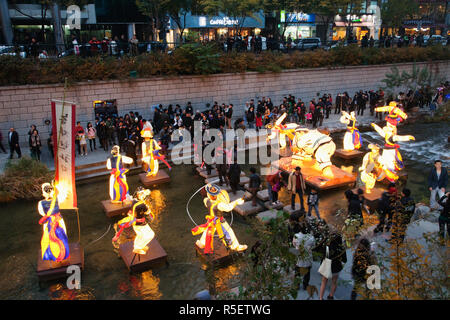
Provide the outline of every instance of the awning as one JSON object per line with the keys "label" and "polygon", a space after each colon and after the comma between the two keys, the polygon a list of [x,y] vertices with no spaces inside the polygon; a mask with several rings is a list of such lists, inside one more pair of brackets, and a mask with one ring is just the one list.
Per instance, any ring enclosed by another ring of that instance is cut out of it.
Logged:
{"label": "awning", "polygon": [[338,27],[374,27],[374,24],[370,22],[355,22],[351,23],[340,21],[338,21],[333,24]]}

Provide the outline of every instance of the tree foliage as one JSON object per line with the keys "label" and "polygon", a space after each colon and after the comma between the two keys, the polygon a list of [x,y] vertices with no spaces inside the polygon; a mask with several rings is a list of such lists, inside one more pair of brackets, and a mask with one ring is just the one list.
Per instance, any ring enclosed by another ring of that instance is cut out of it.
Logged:
{"label": "tree foliage", "polygon": [[414,0],[387,0],[382,3],[381,10],[381,16],[383,25],[395,28],[398,28],[402,26],[404,20],[408,18],[412,18],[418,13],[419,9],[419,5],[418,1]]}

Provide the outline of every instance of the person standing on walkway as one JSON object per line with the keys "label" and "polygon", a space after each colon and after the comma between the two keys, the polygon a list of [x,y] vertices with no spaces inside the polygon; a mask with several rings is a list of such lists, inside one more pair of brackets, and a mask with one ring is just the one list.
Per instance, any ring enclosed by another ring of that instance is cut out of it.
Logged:
{"label": "person standing on walkway", "polygon": [[450,192],[447,192],[444,196],[439,199],[439,203],[442,208],[438,221],[439,223],[439,234],[442,240],[444,239],[445,235],[445,230],[446,228],[447,235],[447,239],[449,239],[450,238],[449,234],[450,220],[449,211],[450,213]]}
{"label": "person standing on walkway", "polygon": [[261,180],[259,176],[256,172],[256,168],[252,167],[250,169],[251,174],[249,178],[250,178],[249,185],[249,190],[252,195],[251,199],[252,203],[252,206],[256,207],[256,197],[257,193],[260,189],[261,184]]}
{"label": "person standing on walkway", "polygon": [[8,135],[8,141],[10,149],[10,158],[11,160],[13,158],[14,150],[18,155],[19,160],[21,157],[21,151],[19,143],[19,138],[18,134],[15,130],[14,128],[10,128],[10,131]]}
{"label": "person standing on walkway", "polygon": [[41,151],[40,152],[41,144],[41,140],[37,130],[35,129],[32,133],[30,137],[29,143],[31,154],[31,158],[36,160],[40,161],[40,157]]}
{"label": "person standing on walkway", "polygon": [[266,177],[266,179],[268,187],[269,198],[272,204],[272,205],[276,205],[280,203],[278,199],[278,193],[281,189],[282,183],[281,177],[281,173],[282,172],[278,171],[273,174]]}
{"label": "person standing on walkway", "polygon": [[290,175],[288,181],[288,185],[287,189],[291,194],[291,206],[292,210],[295,210],[295,202],[296,194],[298,194],[300,199],[300,201],[301,211],[305,211],[304,207],[304,203],[303,196],[305,192],[306,187],[304,178],[301,172],[301,168],[296,166],[295,171],[293,171]]}
{"label": "person standing on walkway", "polygon": [[240,179],[241,169],[240,165],[234,162],[234,163],[230,165],[228,173],[228,177],[231,189],[232,189],[232,193],[235,195],[237,190],[239,189],[239,185]]}
{"label": "person standing on walkway", "polygon": [[308,217],[311,216],[312,209],[314,208],[316,213],[317,218],[320,220],[319,207],[318,209],[319,203],[319,195],[316,189],[312,188],[311,189],[307,199],[308,207]]}
{"label": "person standing on walkway", "polygon": [[295,234],[292,241],[294,246],[298,251],[299,255],[295,269],[295,276],[297,280],[301,276],[303,276],[302,286],[303,290],[306,290],[309,284],[311,267],[312,267],[313,257],[312,251],[315,245],[315,238],[309,233],[305,223],[301,223],[299,226],[299,232]]}
{"label": "person standing on walkway", "polygon": [[[337,283],[339,275],[347,261],[346,250],[343,244],[341,235],[336,232],[331,235],[331,239],[328,246],[326,246],[325,251],[321,252],[325,258],[328,250],[328,257],[331,261],[331,271],[332,275],[331,280],[331,289],[329,294],[327,298],[329,300],[334,300],[334,294],[337,288]],[[328,280],[326,277],[322,276],[322,280],[319,297],[319,300],[323,300],[325,290]]]}
{"label": "person standing on walkway", "polygon": [[437,159],[434,163],[434,168],[430,172],[428,177],[428,181],[429,191],[431,192],[430,197],[430,207],[433,209],[440,209],[439,205],[436,201],[436,195],[439,199],[443,197],[448,183],[448,175],[447,168],[442,167],[442,161]]}
{"label": "person standing on walkway", "polygon": [[86,130],[87,134],[87,137],[89,141],[89,144],[91,152],[93,152],[93,150],[96,150],[96,130],[93,126],[91,122],[88,122]]}

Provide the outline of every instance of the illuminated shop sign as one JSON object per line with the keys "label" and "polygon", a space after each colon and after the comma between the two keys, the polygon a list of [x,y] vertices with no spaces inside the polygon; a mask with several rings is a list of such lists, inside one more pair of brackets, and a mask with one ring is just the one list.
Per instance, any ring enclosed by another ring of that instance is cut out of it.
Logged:
{"label": "illuminated shop sign", "polygon": [[232,25],[238,25],[239,23],[240,22],[236,19],[230,19],[230,18],[226,16],[224,17],[216,17],[212,18],[209,22],[210,25],[219,25],[223,26]]}
{"label": "illuminated shop sign", "polygon": [[301,13],[290,13],[286,14],[286,22],[291,23],[314,23],[315,21],[315,15],[313,14],[308,14],[300,12]]}

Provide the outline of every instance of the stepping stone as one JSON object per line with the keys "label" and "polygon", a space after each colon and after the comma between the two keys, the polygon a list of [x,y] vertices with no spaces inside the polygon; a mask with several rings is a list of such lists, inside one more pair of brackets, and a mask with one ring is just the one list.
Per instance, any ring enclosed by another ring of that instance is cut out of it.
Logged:
{"label": "stepping stone", "polygon": [[289,214],[290,216],[293,213],[299,213],[301,208],[300,204],[299,203],[295,203],[295,210],[292,209],[290,204],[286,206],[283,207],[283,211]]}
{"label": "stepping stone", "polygon": [[243,186],[246,184],[248,184],[250,180],[250,178],[245,176],[241,176],[239,184]]}
{"label": "stepping stone", "polygon": [[268,201],[269,200],[269,196],[268,189],[265,189],[257,192],[257,196],[260,200],[264,201]]}
{"label": "stepping stone", "polygon": [[268,224],[272,219],[276,219],[277,217],[278,212],[275,210],[271,210],[273,209],[265,211],[257,214],[256,217],[258,220],[264,224]]}
{"label": "stepping stone", "polygon": [[249,191],[245,191],[244,197],[244,201],[245,200],[247,201],[251,199],[252,195]]}
{"label": "stepping stone", "polygon": [[241,190],[237,190],[239,191],[236,191],[236,195],[235,196],[232,192],[228,192],[230,199],[230,201],[234,201],[240,198],[244,198],[245,194],[245,191]]}
{"label": "stepping stone", "polygon": [[279,204],[273,205],[272,206],[272,202],[268,201],[264,203],[264,206],[269,209],[272,209],[279,210],[283,209],[284,204],[280,202]]}
{"label": "stepping stone", "polygon": [[202,171],[199,172],[199,175],[204,178],[209,178],[218,177],[218,173],[216,169],[213,169],[212,168],[211,173],[209,176],[206,170]]}
{"label": "stepping stone", "polygon": [[233,210],[242,216],[244,216],[253,215],[259,212],[263,211],[263,207],[257,203],[256,206],[252,206],[252,202],[250,201],[248,201],[244,203],[244,204],[236,206]]}

